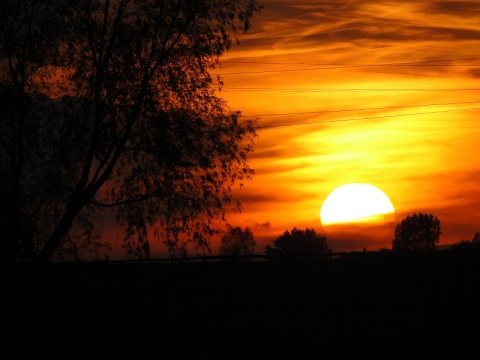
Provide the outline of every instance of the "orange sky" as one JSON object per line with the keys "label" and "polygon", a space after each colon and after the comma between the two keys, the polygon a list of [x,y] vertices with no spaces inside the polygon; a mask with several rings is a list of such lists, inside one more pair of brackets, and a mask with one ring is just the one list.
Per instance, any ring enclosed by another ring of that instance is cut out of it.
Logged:
{"label": "orange sky", "polygon": [[[427,212],[436,215],[441,221],[442,232],[440,245],[471,238],[480,228],[480,159],[478,155],[480,124],[477,120],[480,108],[480,1],[383,1],[379,0],[317,1],[294,1],[270,0],[261,2],[266,7],[253,21],[251,32],[239,37],[241,44],[232,48],[222,61],[222,68],[213,72],[222,75],[226,87],[218,94],[225,98],[232,109],[239,110],[246,116],[259,116],[259,135],[250,162],[256,174],[243,190],[236,192],[244,205],[241,215],[230,214],[228,218],[233,225],[251,226],[258,244],[256,252],[263,253],[265,244],[292,227],[312,227],[323,233],[319,218],[320,206],[331,191],[346,183],[369,183],[383,190],[390,198],[397,212],[396,221],[413,212]],[[329,239],[329,246],[335,251],[390,247],[394,229],[387,239],[348,241]],[[214,254],[219,246],[212,244]]]}

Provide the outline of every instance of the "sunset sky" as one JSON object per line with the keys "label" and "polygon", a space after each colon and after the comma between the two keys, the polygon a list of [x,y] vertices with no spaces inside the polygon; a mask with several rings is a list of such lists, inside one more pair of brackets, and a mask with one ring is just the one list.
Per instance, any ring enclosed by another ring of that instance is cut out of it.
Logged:
{"label": "sunset sky", "polygon": [[[442,230],[440,245],[471,239],[476,231],[480,231],[480,159],[478,155],[480,123],[477,119],[480,111],[480,1],[383,1],[379,0],[317,1],[263,0],[264,11],[253,19],[252,27],[248,34],[239,36],[240,45],[232,48],[222,59],[222,68],[212,72],[222,76],[225,86],[218,95],[226,99],[231,109],[240,110],[246,118],[258,117],[259,130],[254,152],[249,161],[256,172],[252,182],[247,182],[242,190],[236,192],[243,204],[242,214],[229,214],[228,219],[234,225],[251,227],[258,243],[257,252],[262,253],[265,245],[286,230],[309,227],[323,233],[318,214],[325,198],[337,187],[349,183],[365,183],[374,185],[386,193],[396,209],[395,222],[414,212],[432,213],[440,219]],[[330,238],[328,244],[334,251],[390,248],[394,230],[391,223],[387,238],[368,234],[354,241]],[[211,244],[214,253],[219,245]]]}

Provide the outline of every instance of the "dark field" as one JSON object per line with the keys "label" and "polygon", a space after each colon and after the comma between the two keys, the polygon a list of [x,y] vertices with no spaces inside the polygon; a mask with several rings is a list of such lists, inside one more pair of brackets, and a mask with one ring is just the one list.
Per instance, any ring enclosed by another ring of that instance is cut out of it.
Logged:
{"label": "dark field", "polygon": [[31,354],[27,359],[35,359],[41,355],[60,355],[64,358],[178,358],[203,354],[227,358],[272,358],[276,359],[315,358],[406,358],[449,358],[454,359],[475,358],[480,344],[480,256],[471,254],[433,254],[436,256],[372,257],[331,260],[319,263],[285,262],[267,262],[129,263],[84,263],[56,264],[45,267],[2,268],[2,302],[0,323],[3,331],[1,353]]}

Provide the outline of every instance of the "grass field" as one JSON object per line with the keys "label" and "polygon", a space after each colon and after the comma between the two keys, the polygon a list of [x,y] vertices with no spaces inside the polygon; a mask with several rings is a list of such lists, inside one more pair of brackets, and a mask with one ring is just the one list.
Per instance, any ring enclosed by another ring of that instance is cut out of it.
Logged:
{"label": "grass field", "polygon": [[364,355],[369,358],[436,358],[436,354],[455,359],[467,358],[479,345],[480,295],[480,257],[476,255],[452,254],[439,256],[384,256],[331,260],[322,262],[274,261],[252,262],[142,263],[67,263],[38,267],[2,268],[2,291],[1,326],[4,332],[2,349],[5,353],[30,355],[35,359],[41,354],[71,358],[178,358],[200,354],[220,355],[224,358],[308,358],[302,354],[314,354],[310,358],[358,358]]}

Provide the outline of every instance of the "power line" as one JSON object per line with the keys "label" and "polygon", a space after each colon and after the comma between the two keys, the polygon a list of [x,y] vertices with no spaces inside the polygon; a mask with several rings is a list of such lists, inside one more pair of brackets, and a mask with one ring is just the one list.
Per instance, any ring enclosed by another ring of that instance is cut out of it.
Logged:
{"label": "power line", "polygon": [[389,115],[377,116],[372,116],[356,118],[341,119],[333,120],[328,120],[311,122],[301,123],[296,123],[280,124],[263,126],[259,126],[259,130],[282,127],[309,125],[322,124],[342,122],[348,122],[355,121],[380,119],[391,118],[408,116],[425,115],[440,113],[444,113],[461,111],[480,110],[480,107],[476,107],[472,108],[466,108],[456,109],[442,110],[426,112],[421,112],[402,114]]}
{"label": "power line", "polygon": [[[480,60],[478,56],[477,58],[461,58],[453,59],[433,60],[429,60],[410,62],[387,63],[371,64],[359,64],[337,63],[316,63],[294,62],[277,62],[255,61],[243,61],[227,60],[223,63],[246,64],[257,64],[280,65],[289,65],[312,66],[339,66],[354,67],[363,66],[367,67],[374,66],[403,66],[422,65],[429,66],[428,64],[445,62],[468,61],[473,61]],[[470,66],[463,64],[441,64],[440,66]],[[473,66],[479,66],[477,65],[470,65]]]}
{"label": "power line", "polygon": [[[246,71],[230,72],[213,74],[222,76],[227,75],[256,74],[273,73],[304,71],[329,70],[335,69],[352,68],[378,67],[397,66],[435,66],[446,67],[469,66],[480,66],[480,64],[439,64],[442,62],[450,62],[463,61],[480,60],[480,58],[466,58],[462,59],[457,59],[434,60],[428,61],[407,62],[391,63],[367,64],[318,64],[319,67],[307,68],[286,69],[272,70]],[[260,62],[252,62],[252,63],[273,65],[277,63]],[[316,66],[317,64],[307,64],[297,63],[297,65],[301,65]],[[284,63],[284,64],[293,65],[293,64]],[[281,63],[276,64],[280,65]]]}
{"label": "power line", "polygon": [[249,87],[225,87],[220,90],[223,91],[228,91],[259,92],[263,91],[268,92],[334,92],[449,92],[472,91],[480,91],[480,88],[321,88],[317,89],[299,88],[271,88]]}
{"label": "power line", "polygon": [[274,116],[279,116],[300,115],[317,114],[330,113],[353,112],[357,111],[378,110],[401,109],[417,107],[443,106],[450,105],[456,105],[471,104],[480,103],[480,99],[476,101],[450,102],[444,103],[434,103],[411,105],[395,106],[373,107],[358,108],[348,109],[326,110],[314,111],[298,112],[276,113],[271,113],[252,115],[241,115],[241,117],[251,117]]}
{"label": "power line", "polygon": [[[259,74],[272,73],[296,72],[303,71],[329,70],[335,69],[352,68],[363,68],[369,66],[373,67],[374,66],[388,66],[386,65],[361,65],[357,66],[349,66],[327,67],[317,67],[311,68],[291,69],[272,70],[250,71],[233,72],[221,73],[216,73],[212,75],[224,76],[233,75]],[[480,64],[476,65],[449,65],[452,66],[480,66]]]}

